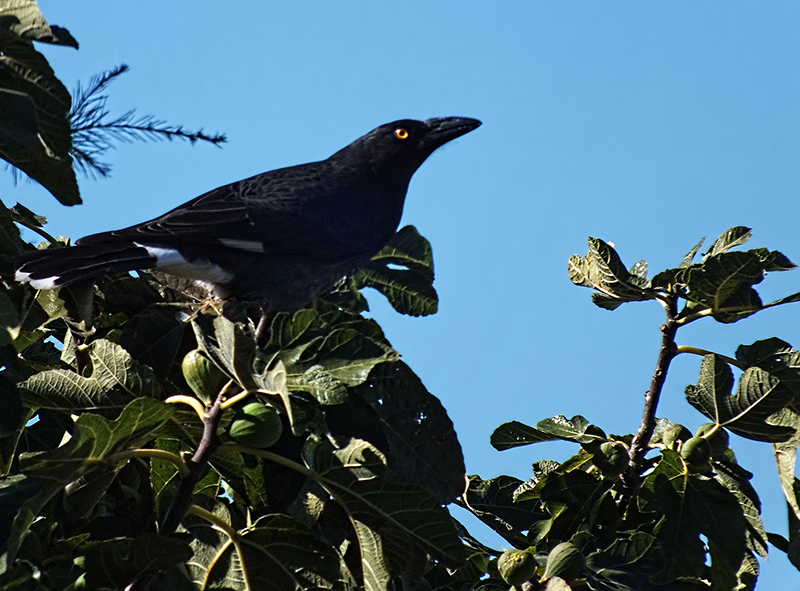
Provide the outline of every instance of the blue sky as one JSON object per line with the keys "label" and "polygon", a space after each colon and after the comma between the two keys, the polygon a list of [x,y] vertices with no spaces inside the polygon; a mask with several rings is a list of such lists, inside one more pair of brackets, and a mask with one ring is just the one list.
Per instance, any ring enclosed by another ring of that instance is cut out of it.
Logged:
{"label": "blue sky", "polygon": [[[629,304],[611,313],[592,306],[588,292],[567,280],[567,257],[585,253],[587,235],[614,242],[627,265],[645,257],[653,272],[676,265],[701,236],[715,237],[733,224],[754,227],[753,245],[778,249],[800,263],[798,188],[800,184],[800,4],[793,2],[543,2],[412,1],[402,2],[237,2],[225,10],[219,2],[39,2],[50,23],[68,27],[82,49],[43,48],[67,88],[123,61],[133,69],[112,86],[110,106],[118,114],[132,107],[174,123],[228,134],[224,148],[174,143],[124,145],[109,156],[115,167],[110,180],[81,180],[84,206],[65,209],[37,186],[0,178],[0,193],[7,204],[17,200],[50,219],[49,232],[75,237],[148,219],[211,188],[273,168],[321,159],[378,125],[395,119],[459,115],[481,118],[485,126],[436,152],[412,180],[403,222],[415,225],[433,244],[441,312],[420,320],[396,315],[376,294],[369,299],[390,340],[447,408],[462,440],[469,472],[489,477],[505,473],[527,479],[532,461],[550,457],[563,460],[574,448],[550,444],[497,453],[488,444],[492,428],[511,419],[532,423],[555,414],[582,414],[611,433],[634,432],[658,349],[663,312],[657,303]],[[678,342],[731,355],[737,345],[776,335],[800,347],[799,307],[784,307],[727,327],[710,320],[681,329]],[[768,530],[786,534],[786,513],[769,446],[731,437],[741,463],[754,472]],[[696,381],[700,357],[680,356],[672,365],[659,414],[694,428],[706,421],[684,401],[683,387]],[[760,588],[800,589],[800,575],[777,550],[762,570]],[[800,291],[800,270],[768,278],[760,290],[766,299]],[[498,546],[494,537],[476,528],[477,535]]]}

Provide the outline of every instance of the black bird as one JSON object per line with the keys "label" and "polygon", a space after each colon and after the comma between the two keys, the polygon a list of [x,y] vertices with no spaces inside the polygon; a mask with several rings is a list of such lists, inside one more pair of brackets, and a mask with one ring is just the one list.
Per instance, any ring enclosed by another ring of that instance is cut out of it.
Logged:
{"label": "black bird", "polygon": [[207,284],[216,297],[263,302],[267,311],[293,311],[301,308],[378,252],[397,230],[411,176],[433,151],[444,144],[477,128],[482,122],[471,118],[447,117],[424,120],[400,120],[380,126],[324,160],[270,171],[212,190],[148,222],[119,230],[95,234],[79,239],[73,247],[25,253],[15,278],[39,289],[54,289],[109,273],[152,268]]}

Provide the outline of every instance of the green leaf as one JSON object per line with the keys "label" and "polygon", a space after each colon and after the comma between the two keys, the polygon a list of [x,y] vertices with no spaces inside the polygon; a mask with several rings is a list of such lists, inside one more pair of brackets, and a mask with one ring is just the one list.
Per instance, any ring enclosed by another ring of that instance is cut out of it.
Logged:
{"label": "green leaf", "polygon": [[795,397],[795,405],[800,401],[800,353],[788,343],[777,338],[770,338],[754,342],[752,345],[740,345],[736,351],[736,359],[748,367],[758,367],[775,376],[785,385],[791,389]]}
{"label": "green leaf", "polygon": [[[35,0],[5,0],[0,8],[0,29],[18,38],[22,39],[72,47],[78,50],[78,43],[65,28],[50,26],[38,8]],[[3,35],[5,41],[6,35]]]}
{"label": "green leaf", "polygon": [[445,507],[426,490],[416,485],[388,482],[382,478],[387,464],[382,454],[366,441],[351,439],[347,446],[335,450],[327,440],[315,442],[307,455],[312,467],[317,473],[316,481],[333,495],[352,520],[360,522],[381,538],[384,552],[393,565],[406,565],[409,559],[409,548],[417,547],[451,567],[460,566],[465,559],[463,546]]}
{"label": "green leaf", "polygon": [[[70,122],[68,118],[71,102],[70,94],[55,75],[44,56],[38,53],[28,41],[5,43],[0,57],[0,69],[7,74],[0,79],[6,98],[10,93],[22,93],[34,103],[37,131],[35,144],[29,133],[20,135],[24,129],[30,129],[33,122],[28,115],[24,128],[16,127],[7,138],[0,135],[0,156],[40,183],[64,205],[73,205],[81,202],[79,191],[70,153],[72,146]],[[22,95],[15,94],[17,103],[23,99]]]}
{"label": "green leaf", "polygon": [[20,323],[18,315],[17,308],[14,304],[9,296],[6,292],[0,292],[0,347],[10,344],[20,335]]}
{"label": "green leaf", "polygon": [[[580,469],[563,472],[566,461],[562,468],[542,479],[534,488],[539,489],[541,501],[548,514],[552,516],[550,526],[543,541],[537,542],[537,547],[541,548],[554,545],[565,539],[571,539],[574,543],[581,532],[597,531],[597,528],[611,528],[619,521],[620,516],[612,495],[613,482],[608,479],[601,479]],[[583,453],[591,459],[591,454]]]}
{"label": "green leaf", "polygon": [[645,479],[641,486],[644,493],[639,496],[642,512],[651,512],[661,517],[653,533],[661,544],[666,560],[666,568],[652,581],[661,584],[669,583],[680,577],[700,577],[704,573],[706,559],[704,545],[699,536],[703,533],[716,547],[716,561],[736,573],[745,558],[747,523],[741,506],[736,497],[718,482],[699,475],[689,474],[679,455],[671,450],[665,449],[657,466]]}
{"label": "green leaf", "polygon": [[714,478],[735,496],[741,507],[747,523],[748,535],[748,548],[757,553],[763,558],[767,558],[767,549],[768,541],[760,513],[761,504],[756,491],[749,482],[753,475],[735,463],[714,461]]}
{"label": "green leaf", "polygon": [[309,392],[321,405],[336,405],[346,403],[349,397],[347,389],[345,385],[334,377],[320,365],[313,365],[301,374],[290,376],[288,380],[288,387],[293,391],[298,391]]}
{"label": "green leaf", "polygon": [[13,221],[13,213],[0,202],[0,253],[7,256],[8,259],[16,260],[18,253],[22,250],[24,243],[21,239],[19,229]]}
{"label": "green leaf", "polygon": [[140,313],[136,314],[127,321],[117,342],[137,361],[151,368],[159,379],[164,379],[168,374],[176,360],[176,357],[185,335],[187,324],[176,317],[174,311],[164,307],[150,306]]}
{"label": "green leaf", "polygon": [[468,508],[472,513],[515,547],[526,548],[529,544],[528,540],[521,532],[528,530],[535,521],[546,520],[549,516],[541,510],[538,499],[515,501],[515,493],[525,482],[510,476],[501,476],[488,480],[482,480],[479,476],[472,475],[467,478],[469,482],[466,497]]}
{"label": "green leaf", "polygon": [[[772,421],[777,425],[796,430],[794,436],[783,442],[773,443],[773,449],[777,465],[779,480],[788,505],[790,525],[794,523],[800,524],[800,481],[795,476],[797,449],[800,444],[800,413],[792,408],[787,407],[772,417]],[[794,564],[800,568],[800,550],[797,554],[798,561]],[[797,542],[800,543],[800,535]]]}
{"label": "green leaf", "polygon": [[[406,226],[395,234],[387,245],[369,262],[363,266],[354,274],[353,278],[357,287],[372,287],[384,294],[391,305],[400,313],[415,316],[423,316],[434,314],[438,308],[438,296],[433,286],[434,274],[432,250],[429,242],[419,234],[414,226]],[[397,270],[389,265],[405,267]]]}
{"label": "green leaf", "polygon": [[255,336],[251,328],[240,322],[233,322],[222,315],[214,319],[212,325],[208,325],[207,318],[199,317],[192,322],[193,327],[198,346],[226,374],[233,377],[245,391],[279,395],[283,402],[292,428],[297,431],[296,418],[297,410],[288,391],[286,371],[281,361],[270,367],[259,356],[259,363],[263,364],[264,370],[256,370],[257,350]]}
{"label": "green leaf", "polygon": [[[96,468],[104,468],[106,459],[118,452],[140,446],[154,437],[166,424],[175,410],[174,406],[146,398],[137,398],[127,405],[116,420],[111,421],[95,414],[84,413],[75,421],[74,432],[68,443],[48,452],[21,457],[21,469],[29,477],[44,484],[42,490],[29,499],[19,511],[14,521],[7,548],[10,562],[14,559],[24,535],[44,505],[66,487]],[[95,489],[95,495],[104,489]]]}
{"label": "green leaf", "polygon": [[707,417],[722,426],[743,437],[759,441],[777,442],[789,439],[795,433],[794,429],[774,425],[767,422],[768,418],[785,407],[793,398],[792,391],[775,376],[757,367],[748,368],[742,375],[735,395],[731,395],[733,384],[733,374],[728,364],[716,355],[708,355],[703,357],[698,384],[687,386],[685,393],[688,402]]}
{"label": "green leaf", "polygon": [[736,246],[746,243],[751,238],[752,234],[751,229],[741,226],[736,226],[727,230],[715,240],[704,258],[711,257],[721,254]]}
{"label": "green leaf", "polygon": [[704,236],[684,257],[682,261],[679,266],[679,268],[684,268],[689,267],[692,263],[696,254],[702,246],[705,240]]}
{"label": "green leaf", "polygon": [[589,423],[587,419],[580,415],[576,415],[569,419],[562,415],[559,415],[554,417],[540,421],[537,425],[537,430],[556,439],[571,441],[583,444],[595,442],[602,442],[608,440],[600,428]]}
{"label": "green leaf", "polygon": [[0,438],[11,436],[22,426],[24,415],[21,398],[15,383],[0,373]]}
{"label": "green leaf", "polygon": [[570,580],[575,577],[581,572],[584,565],[584,558],[579,547],[568,541],[557,544],[548,555],[545,570],[542,576],[542,581],[556,576]]}
{"label": "green leaf", "polygon": [[405,363],[399,361],[394,363],[381,363],[374,368],[365,383],[356,387],[352,390],[364,399],[374,412],[388,444],[385,452],[389,460],[387,477],[393,480],[420,485],[432,492],[442,503],[449,503],[463,494],[466,488],[466,472],[462,451],[453,424],[441,402],[427,390],[420,379]]}
{"label": "green leaf", "polygon": [[[282,515],[275,514],[262,517],[251,527],[238,532],[236,542],[232,543],[226,534],[210,523],[189,515],[185,521],[190,532],[196,538],[191,542],[195,557],[186,565],[194,581],[204,581],[207,588],[247,591],[253,590],[266,591],[305,590],[330,589],[340,578],[340,560],[334,549],[310,535],[289,518]],[[213,513],[224,522],[231,523],[231,517],[226,507],[218,502],[213,504]]]}
{"label": "green leaf", "polygon": [[92,367],[90,377],[84,377],[71,370],[47,370],[34,375],[22,382],[18,386],[24,404],[34,407],[68,411],[118,408],[138,397],[158,398],[160,394],[160,387],[151,369],[131,359],[130,355],[118,345],[104,339],[99,339],[90,344],[89,355]]}
{"label": "green leaf", "polygon": [[702,304],[716,311],[726,308],[734,308],[748,306],[754,311],[761,306],[760,300],[751,286],[760,283],[763,279],[765,271],[760,257],[752,252],[728,252],[705,258],[701,264],[693,264],[686,268],[672,269],[660,273],[653,278],[653,286],[691,301]]}
{"label": "green leaf", "polygon": [[766,272],[786,271],[796,268],[796,265],[789,260],[784,254],[778,251],[770,251],[765,248],[759,248],[748,251],[760,256]]}
{"label": "green leaf", "polygon": [[590,554],[586,560],[588,569],[593,574],[588,578],[598,582],[598,588],[629,589],[640,589],[648,578],[664,569],[665,561],[658,541],[654,536],[639,530],[628,537],[619,537],[611,543],[609,547],[601,551]]}
{"label": "green leaf", "polygon": [[650,286],[645,277],[646,264],[643,260],[634,265],[635,273],[629,272],[612,246],[598,238],[589,238],[589,251],[585,257],[574,255],[569,258],[568,272],[570,280],[577,285],[591,288],[600,293],[593,294],[593,302],[601,307],[611,310],[626,302],[647,300],[653,297],[646,289]]}
{"label": "green leaf", "polygon": [[[159,521],[163,519],[169,506],[173,501],[179,485],[180,477],[177,468],[173,462],[157,458],[150,458],[150,478],[155,504],[156,514]],[[220,475],[214,470],[210,468],[195,486],[194,495],[204,495],[215,499],[220,492],[221,482]],[[159,437],[154,447],[160,450],[178,454],[188,451],[185,444],[178,439],[166,437]]]}
{"label": "green leaf", "polygon": [[[353,386],[363,383],[377,364],[399,360],[399,355],[388,343],[378,325],[373,320],[340,310],[325,312],[322,316],[313,310],[302,310],[294,314],[277,314],[271,325],[271,339],[263,353],[268,358],[282,360],[287,369],[290,389],[297,376],[301,376],[314,366],[319,366],[336,381],[347,386]],[[336,397],[340,395],[339,384],[331,382],[332,391],[319,397],[323,399],[329,396]],[[298,389],[304,390],[306,386],[305,378],[301,378]]]}
{"label": "green leaf", "polygon": [[185,538],[160,536],[154,533],[146,533],[133,538],[116,538],[88,543],[85,547],[85,561],[88,585],[92,588],[110,587],[121,588],[149,573],[162,571],[171,566],[189,561],[194,553]]}
{"label": "green leaf", "polygon": [[490,440],[491,445],[498,451],[502,451],[516,447],[547,441],[552,441],[562,439],[559,437],[546,433],[517,421],[512,421],[503,424],[496,428],[492,434]]}

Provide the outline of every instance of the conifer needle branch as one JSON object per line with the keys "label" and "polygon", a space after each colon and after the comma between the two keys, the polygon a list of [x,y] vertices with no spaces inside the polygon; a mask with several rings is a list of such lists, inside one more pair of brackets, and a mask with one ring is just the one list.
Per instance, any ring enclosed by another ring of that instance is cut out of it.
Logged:
{"label": "conifer needle branch", "polygon": [[227,140],[223,134],[208,134],[201,129],[197,131],[190,131],[179,125],[169,125],[164,121],[151,116],[137,116],[136,110],[130,110],[111,120],[106,91],[111,82],[130,69],[127,65],[122,64],[92,78],[85,87],[78,84],[73,94],[73,105],[68,115],[70,122],[72,137],[71,153],[75,167],[83,173],[107,177],[112,168],[108,163],[102,162],[98,159],[113,147],[115,142],[126,142],[169,139],[184,139],[192,143],[203,141],[218,145]]}

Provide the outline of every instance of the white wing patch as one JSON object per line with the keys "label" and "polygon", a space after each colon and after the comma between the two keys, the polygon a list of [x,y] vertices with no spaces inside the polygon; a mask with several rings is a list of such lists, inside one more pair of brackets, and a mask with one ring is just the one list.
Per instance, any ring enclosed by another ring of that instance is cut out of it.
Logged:
{"label": "white wing patch", "polygon": [[171,274],[190,279],[222,284],[227,283],[233,278],[234,274],[207,260],[199,259],[190,262],[183,257],[180,252],[174,249],[157,247],[134,243],[139,247],[145,249],[149,255],[156,259],[155,267]]}
{"label": "white wing patch", "polygon": [[261,253],[265,252],[264,245],[261,241],[220,238],[219,241],[224,246],[236,249],[248,251],[248,252]]}
{"label": "white wing patch", "polygon": [[46,290],[58,288],[57,282],[60,277],[58,276],[53,276],[40,279],[32,280],[29,279],[30,274],[19,271],[15,273],[15,280],[22,283],[29,283],[35,289]]}

